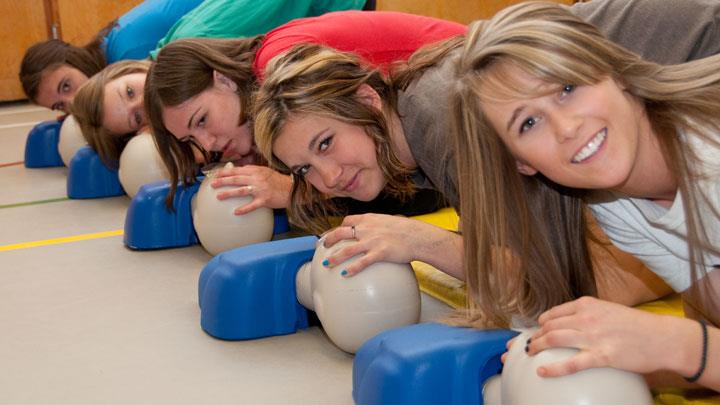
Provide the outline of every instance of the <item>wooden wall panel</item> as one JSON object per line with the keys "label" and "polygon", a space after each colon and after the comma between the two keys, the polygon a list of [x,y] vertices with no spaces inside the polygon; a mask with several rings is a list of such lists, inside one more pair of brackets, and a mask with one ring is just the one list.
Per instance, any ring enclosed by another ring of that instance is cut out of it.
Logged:
{"label": "wooden wall panel", "polygon": [[43,0],[0,0],[0,42],[2,46],[0,53],[0,101],[6,101],[24,99],[25,97],[18,79],[19,67],[22,56],[28,47],[37,42],[47,38],[46,22],[43,4]]}
{"label": "wooden wall panel", "polygon": [[[485,19],[490,17],[500,10],[507,6],[521,2],[523,0],[444,0],[440,1],[436,0],[377,0],[377,9],[387,11],[399,11],[445,19],[460,22],[465,24],[478,19]],[[575,0],[554,0],[559,3],[570,4],[575,3]]]}
{"label": "wooden wall panel", "polygon": [[80,1],[76,0],[52,0],[56,5],[59,18],[62,35],[61,40],[78,45],[82,45],[90,41],[97,33],[101,29],[114,19],[120,16],[144,0],[84,0]]}

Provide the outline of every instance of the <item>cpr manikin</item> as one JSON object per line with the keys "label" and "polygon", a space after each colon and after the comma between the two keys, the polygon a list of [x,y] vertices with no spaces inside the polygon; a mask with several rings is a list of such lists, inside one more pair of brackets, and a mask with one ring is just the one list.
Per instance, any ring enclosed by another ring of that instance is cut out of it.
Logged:
{"label": "cpr manikin", "polygon": [[72,159],[77,151],[84,146],[88,144],[87,143],[83,136],[80,128],[77,122],[72,115],[66,117],[61,126],[59,134],[59,138],[57,147],[61,158],[66,167],[69,167]]}
{"label": "cpr manikin", "polygon": [[540,365],[566,360],[577,353],[578,349],[562,348],[547,349],[530,357],[524,350],[525,343],[535,330],[529,330],[520,334],[508,352],[501,375],[489,380],[485,385],[483,392],[484,403],[488,405],[513,405],[536,404],[571,405],[653,405],[653,399],[643,378],[637,374],[613,368],[595,368],[560,377],[549,377],[545,378],[537,376],[537,370]]}
{"label": "cpr manikin", "polygon": [[416,278],[410,264],[399,264],[383,262],[372,264],[361,272],[351,277],[342,277],[341,271],[360,256],[356,256],[341,264],[330,269],[322,265],[324,260],[338,250],[356,241],[341,241],[328,249],[324,247],[321,238],[311,262],[304,264],[296,275],[296,288],[298,301],[307,308],[315,311],[328,337],[341,349],[353,354],[366,340],[387,329],[418,323],[420,316],[420,295]]}
{"label": "cpr manikin", "polygon": [[[243,215],[234,215],[234,209],[252,202],[252,196],[232,198],[225,200],[218,200],[217,194],[227,188],[213,188],[210,184],[214,176],[214,171],[206,172],[206,177],[202,182],[197,193],[192,199],[192,210],[193,224],[201,244],[210,254],[214,255],[227,250],[255,243],[271,241],[273,233],[274,217],[272,209],[265,207],[261,207]],[[233,167],[232,163],[228,162],[225,167]]]}
{"label": "cpr manikin", "polygon": [[141,186],[152,182],[169,179],[169,176],[150,133],[145,132],[137,135],[130,139],[120,155],[118,176],[124,190],[131,198],[135,196],[139,190]]}

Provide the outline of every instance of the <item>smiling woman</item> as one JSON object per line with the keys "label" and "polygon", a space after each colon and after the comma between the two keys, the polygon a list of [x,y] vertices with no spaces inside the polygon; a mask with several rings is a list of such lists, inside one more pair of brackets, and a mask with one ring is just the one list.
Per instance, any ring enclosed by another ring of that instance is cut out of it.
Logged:
{"label": "smiling woman", "polygon": [[[452,100],[453,126],[460,175],[462,226],[465,231],[465,265],[477,314],[466,322],[480,325],[509,323],[510,314],[536,318],[541,327],[525,349],[532,355],[551,347],[575,347],[581,350],[569,359],[537,368],[540,377],[564,375],[592,367],[612,367],[640,373],[669,372],[676,377],[672,384],[683,387],[678,376],[716,390],[720,389],[720,331],[716,328],[720,323],[720,272],[716,271],[720,262],[720,137],[720,54],[679,65],[659,66],[609,41],[592,25],[586,24],[563,8],[543,3],[526,3],[507,9],[492,20],[474,23],[458,60]],[[683,297],[687,315],[700,321],[656,315],[595,299],[561,296],[568,283],[592,274],[602,277],[589,258],[587,214],[591,210],[614,245],[638,258]],[[498,286],[498,281],[510,276],[521,282]],[[684,351],[680,356],[668,349],[668,342]],[[497,255],[498,246],[509,250],[513,254]]]}

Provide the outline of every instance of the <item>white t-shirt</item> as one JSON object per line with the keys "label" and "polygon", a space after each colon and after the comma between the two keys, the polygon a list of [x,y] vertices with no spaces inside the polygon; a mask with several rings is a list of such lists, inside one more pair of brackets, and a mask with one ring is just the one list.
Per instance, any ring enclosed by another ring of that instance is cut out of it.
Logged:
{"label": "white t-shirt", "polygon": [[[650,269],[663,279],[677,292],[685,291],[692,283],[682,197],[678,193],[672,206],[667,209],[647,199],[632,198],[608,192],[597,194],[589,204],[600,225],[616,246],[640,259]],[[697,166],[701,178],[694,182],[699,194],[698,202],[700,217],[707,233],[709,246],[703,246],[703,250],[707,272],[714,270],[714,266],[720,266],[720,220],[716,213],[720,213],[720,152],[713,146],[702,144],[694,136],[691,145],[698,145],[695,149],[703,163]]]}

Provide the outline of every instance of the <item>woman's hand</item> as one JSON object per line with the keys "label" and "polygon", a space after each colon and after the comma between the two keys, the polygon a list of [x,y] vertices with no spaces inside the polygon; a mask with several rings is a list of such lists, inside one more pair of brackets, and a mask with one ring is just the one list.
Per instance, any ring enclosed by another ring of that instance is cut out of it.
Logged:
{"label": "woman's hand", "polygon": [[333,267],[357,255],[363,255],[344,269],[349,277],[361,271],[371,264],[382,261],[398,263],[408,263],[414,260],[421,260],[457,277],[461,271],[462,241],[459,235],[420,221],[404,217],[379,214],[365,214],[345,217],[340,226],[326,233],[322,239],[325,246],[329,247],[344,239],[356,239],[357,243],[344,247],[328,258],[327,267]]}
{"label": "woman's hand", "polygon": [[540,329],[532,336],[528,346],[528,353],[532,355],[551,347],[572,347],[580,350],[577,354],[565,361],[545,365],[538,368],[537,372],[540,377],[560,376],[574,373],[585,369],[599,367],[612,367],[639,373],[648,373],[659,370],[679,370],[683,361],[674,356],[678,347],[696,346],[701,341],[700,330],[696,322],[687,319],[653,314],[621,305],[589,297],[582,298],[557,306],[543,313],[539,318]]}
{"label": "woman's hand", "polygon": [[234,215],[243,215],[260,207],[279,208],[288,208],[292,184],[290,176],[284,175],[266,166],[248,165],[242,167],[223,168],[215,172],[215,177],[211,183],[212,188],[229,187],[226,191],[219,192],[217,196],[219,200],[246,196],[250,196],[254,199],[246,205],[236,208]]}

